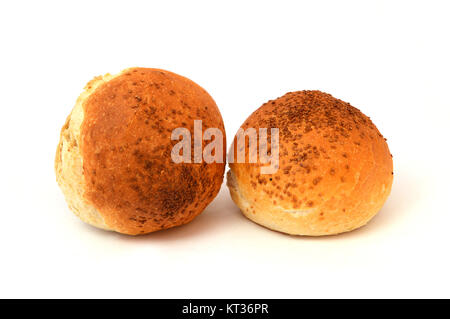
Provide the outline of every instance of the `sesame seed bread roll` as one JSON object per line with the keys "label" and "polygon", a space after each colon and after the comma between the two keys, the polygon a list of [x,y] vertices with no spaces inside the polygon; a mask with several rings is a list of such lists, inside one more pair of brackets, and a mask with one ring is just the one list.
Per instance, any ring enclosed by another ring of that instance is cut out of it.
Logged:
{"label": "sesame seed bread roll", "polygon": [[220,129],[223,133],[223,145],[226,145],[224,125],[218,107],[207,92],[189,79],[164,70],[144,68],[129,68],[114,76],[108,74],[95,78],[86,85],[85,90],[78,99],[62,130],[55,160],[56,178],[70,208],[81,220],[96,227],[131,235],[144,234],[188,223],[203,211],[218,193],[223,180],[225,160],[220,163],[174,163],[171,157],[171,149],[177,141],[171,141],[171,132],[180,126],[193,132],[194,120],[202,120],[204,129],[211,127]]}
{"label": "sesame seed bread roll", "polygon": [[[254,222],[270,229],[294,235],[316,236],[337,234],[353,230],[366,224],[381,208],[389,195],[393,180],[393,164],[391,155],[386,141],[368,117],[349,104],[320,91],[300,91],[289,93],[275,100],[265,103],[244,122],[241,128],[279,128],[279,170],[272,174],[262,174],[260,168],[266,165],[258,159],[258,163],[229,163],[230,169],[227,175],[227,184],[232,198],[244,215]],[[250,151],[246,142],[246,154]]]}

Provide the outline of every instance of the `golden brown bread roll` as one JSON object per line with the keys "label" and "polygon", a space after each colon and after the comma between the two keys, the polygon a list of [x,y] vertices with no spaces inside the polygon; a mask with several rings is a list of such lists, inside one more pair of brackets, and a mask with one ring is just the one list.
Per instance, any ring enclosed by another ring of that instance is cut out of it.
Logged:
{"label": "golden brown bread roll", "polygon": [[[366,224],[381,208],[389,195],[393,179],[393,162],[387,143],[370,119],[351,105],[319,91],[302,91],[289,93],[275,100],[265,103],[248,118],[241,127],[245,130],[251,128],[279,128],[279,170],[272,174],[262,174],[260,168],[264,166],[258,158],[258,163],[230,163],[230,169],[227,175],[227,182],[232,198],[246,217],[259,224],[271,229],[290,234],[315,236],[336,234],[353,230]],[[245,146],[247,155],[250,147],[247,141]]]}
{"label": "golden brown bread roll", "polygon": [[209,127],[219,128],[223,133],[223,145],[225,146],[225,132],[221,115],[214,101],[205,90],[187,78],[164,70],[143,68],[130,68],[114,76],[108,74],[102,77],[96,77],[86,85],[85,90],[78,99],[62,130],[55,160],[55,169],[58,182],[72,211],[84,221],[97,227],[127,234],[143,234],[184,224],[190,221],[204,210],[217,194],[223,181],[224,163],[174,163],[171,158],[171,150],[176,141],[171,141],[171,133],[175,128],[183,127],[193,131],[194,120],[202,120],[204,130]]}

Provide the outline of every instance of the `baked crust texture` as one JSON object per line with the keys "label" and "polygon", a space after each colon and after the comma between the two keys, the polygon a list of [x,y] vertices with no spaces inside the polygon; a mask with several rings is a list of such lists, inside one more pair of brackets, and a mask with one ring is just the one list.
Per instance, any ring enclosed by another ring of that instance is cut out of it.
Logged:
{"label": "baked crust texture", "polygon": [[[274,174],[260,174],[260,167],[268,164],[256,163],[230,163],[230,170],[227,175],[227,183],[232,198],[246,217],[259,224],[271,229],[290,234],[316,236],[336,234],[353,230],[366,224],[381,208],[389,195],[393,180],[393,164],[391,155],[386,141],[369,118],[349,104],[320,91],[301,91],[289,93],[275,100],[266,102],[243,123],[242,128],[279,128],[279,170]],[[248,143],[246,143],[246,153],[248,153]]]}
{"label": "baked crust texture", "polygon": [[[171,132],[176,128],[186,128],[193,132],[194,120],[202,120],[203,131],[210,127],[222,129],[225,146],[225,130],[219,110],[213,100],[205,90],[187,78],[164,70],[143,68],[129,68],[117,75],[94,79],[79,99],[61,134],[61,141],[57,152],[56,169],[58,181],[72,210],[85,221],[98,227],[132,235],[143,234],[188,223],[205,209],[218,193],[223,180],[225,163],[185,163],[175,164],[171,158],[171,149],[178,141],[171,141]],[[68,152],[70,141],[77,146]]]}

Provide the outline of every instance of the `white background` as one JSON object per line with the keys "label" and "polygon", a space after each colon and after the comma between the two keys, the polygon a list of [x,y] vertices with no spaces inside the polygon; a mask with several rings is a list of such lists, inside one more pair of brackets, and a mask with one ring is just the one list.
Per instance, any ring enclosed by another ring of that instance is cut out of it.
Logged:
{"label": "white background", "polygon": [[[1,166],[0,247],[0,297],[145,297],[149,298],[246,297],[250,298],[379,297],[449,297],[450,241],[449,168],[450,8],[448,2],[380,1],[316,1],[300,2],[200,1],[126,1],[77,1],[72,3],[35,1],[2,3],[0,7]],[[264,102],[295,90],[320,89],[351,103],[370,117],[386,137],[394,157],[395,177],[391,195],[380,213],[365,228],[343,235],[318,238],[293,237],[265,229],[245,219],[231,200],[225,185],[206,211],[188,225],[139,237],[132,237],[98,230],[81,222],[69,210],[55,181],[53,162],[60,129],[86,82],[96,75],[116,72],[131,66],[163,68],[191,78],[211,94],[222,112],[229,142],[243,121]]]}

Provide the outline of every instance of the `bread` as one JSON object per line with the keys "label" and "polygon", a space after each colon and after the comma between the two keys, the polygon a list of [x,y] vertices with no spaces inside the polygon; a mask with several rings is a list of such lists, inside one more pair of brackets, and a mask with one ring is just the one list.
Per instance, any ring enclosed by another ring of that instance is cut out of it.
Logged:
{"label": "bread", "polygon": [[[242,126],[243,130],[250,128],[279,128],[279,168],[274,174],[262,174],[260,168],[266,165],[258,159],[257,163],[230,163],[230,169],[227,175],[227,182],[232,198],[247,218],[270,229],[290,234],[316,236],[337,234],[353,230],[366,224],[381,208],[389,195],[393,180],[393,161],[386,141],[368,117],[349,104],[319,91],[301,91],[289,93],[275,100],[265,103],[248,118]],[[247,155],[250,147],[247,141],[245,146]]]}
{"label": "bread", "polygon": [[171,132],[176,128],[183,127],[193,132],[194,120],[202,120],[202,132],[209,127],[219,128],[223,133],[223,145],[226,146],[223,120],[215,103],[205,90],[187,78],[164,70],[144,68],[129,68],[114,76],[108,74],[95,78],[87,84],[62,128],[55,160],[55,170],[58,183],[64,194],[70,209],[84,221],[99,228],[132,235],[143,234],[188,223],[205,209],[218,193],[223,180],[225,163],[174,163],[171,157],[172,147],[178,142],[171,139]]}

